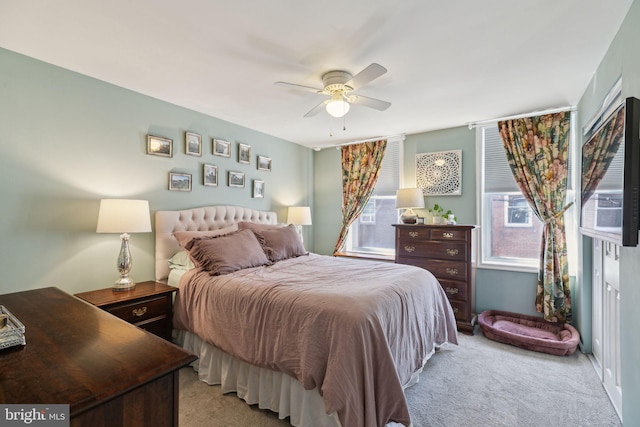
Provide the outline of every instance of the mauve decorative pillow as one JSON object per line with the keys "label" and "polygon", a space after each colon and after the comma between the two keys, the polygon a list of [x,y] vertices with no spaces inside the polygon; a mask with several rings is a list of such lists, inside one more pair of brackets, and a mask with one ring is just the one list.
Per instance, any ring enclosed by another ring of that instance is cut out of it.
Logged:
{"label": "mauve decorative pillow", "polygon": [[228,234],[239,230],[237,223],[233,225],[219,229],[215,230],[201,231],[175,231],[173,234],[176,238],[181,246],[185,248],[188,243],[194,238],[204,238],[208,237],[210,238]]}
{"label": "mauve decorative pillow", "polygon": [[241,230],[230,234],[217,237],[194,238],[187,244],[186,248],[196,263],[212,275],[222,275],[231,273],[238,270],[270,264],[255,234],[250,230]]}
{"label": "mauve decorative pillow", "polygon": [[266,228],[259,231],[253,230],[256,235],[269,259],[274,262],[309,254],[306,251],[294,225],[290,225],[285,227],[279,227],[270,229]]}

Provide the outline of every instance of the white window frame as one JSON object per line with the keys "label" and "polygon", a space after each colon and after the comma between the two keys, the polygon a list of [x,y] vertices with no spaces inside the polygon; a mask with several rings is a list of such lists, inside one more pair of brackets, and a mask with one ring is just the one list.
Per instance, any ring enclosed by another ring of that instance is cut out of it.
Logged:
{"label": "white window frame", "polygon": [[372,196],[369,200],[362,213],[360,216],[360,223],[369,224],[375,224],[376,200],[377,202],[378,197]]}
{"label": "white window frame", "polygon": [[[505,194],[504,197],[505,202],[504,207],[504,223],[505,227],[522,228],[532,228],[532,219],[534,214],[525,199],[523,195],[519,196],[525,200],[525,206],[511,205],[511,199],[517,195],[513,195]],[[521,209],[524,207],[527,212],[527,221],[522,223],[515,222],[511,222],[511,210],[516,209]]]}
{"label": "white window frame", "polygon": [[[617,211],[620,219],[620,224],[622,221],[622,214],[623,216],[622,207],[622,191],[611,191],[607,192],[603,191],[595,194],[596,198],[595,203],[595,216],[594,223],[597,230],[607,231],[611,231],[615,232],[620,230],[620,227],[608,227],[599,225],[599,216],[600,212],[609,211]],[[600,206],[600,197],[604,195],[609,195],[611,194],[616,194],[620,196],[620,205],[617,207],[606,207]]]}
{"label": "white window frame", "polygon": [[[370,255],[395,256],[395,246],[393,249],[379,248],[371,248],[371,250],[367,250],[360,248],[354,249],[354,239],[356,238],[357,232],[353,228],[356,222],[353,223],[348,232],[345,244],[345,251],[354,254],[361,254],[364,256]],[[399,188],[404,188],[403,181],[404,147],[405,135],[399,135],[392,137],[387,137],[387,143],[398,143],[398,158]],[[369,201],[370,203],[373,199],[390,198],[395,198],[395,194],[394,196],[372,196]],[[397,215],[396,223],[400,223],[400,213],[398,210]],[[389,224],[391,230],[392,229],[391,224]],[[374,220],[371,224],[375,224]]]}
{"label": "white window frame", "polygon": [[[477,268],[536,273],[539,269],[539,260],[528,261],[518,258],[496,257],[484,257],[491,242],[490,219],[486,215],[487,206],[484,188],[484,180],[480,178],[477,182],[477,196],[479,200],[477,204],[477,216],[479,224],[477,232]],[[567,243],[569,267],[569,274],[573,276],[577,275],[579,247],[578,237],[579,211],[574,205],[565,212],[565,227]],[[576,200],[574,188],[579,188],[579,164],[576,160],[580,154],[581,148],[576,139],[576,129],[577,123],[576,112],[572,111],[571,141],[569,149],[571,153],[570,160],[572,158],[571,175],[567,178],[571,188],[567,190],[567,202]],[[495,125],[495,123],[484,122],[476,125],[476,168],[479,177],[484,177],[484,153],[482,129],[487,126]]]}

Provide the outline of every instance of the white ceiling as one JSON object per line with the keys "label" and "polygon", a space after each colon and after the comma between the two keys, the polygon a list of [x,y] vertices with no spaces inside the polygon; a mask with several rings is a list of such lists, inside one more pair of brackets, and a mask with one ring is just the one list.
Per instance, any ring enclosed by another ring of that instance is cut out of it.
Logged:
{"label": "white ceiling", "polygon": [[[449,0],[334,0],[316,1],[294,0],[61,0],[56,1],[0,0],[0,46],[120,86],[312,148],[368,138],[441,129],[494,118],[577,104],[625,16],[633,0]],[[321,74],[336,68],[355,74],[374,61],[389,69],[387,73],[362,88],[357,93],[391,102],[392,106],[383,112],[355,105],[345,117],[346,132],[342,130],[342,119],[331,119],[324,111],[312,118],[302,116],[323,99],[322,95],[275,86],[277,80],[321,88]]]}

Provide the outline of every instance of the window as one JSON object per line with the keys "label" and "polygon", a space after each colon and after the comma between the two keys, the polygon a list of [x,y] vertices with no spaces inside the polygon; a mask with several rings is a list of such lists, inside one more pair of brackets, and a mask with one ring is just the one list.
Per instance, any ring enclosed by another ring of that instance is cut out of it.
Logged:
{"label": "window", "polygon": [[482,148],[481,177],[482,194],[481,213],[481,224],[480,266],[521,270],[531,270],[539,266],[540,247],[543,227],[541,222],[529,207],[526,200],[518,188],[507,161],[497,125],[477,128]]}
{"label": "window", "polygon": [[360,224],[375,224],[376,218],[376,202],[377,198],[372,198],[368,202],[363,211],[360,217]]}
{"label": "window", "polygon": [[[480,229],[478,234],[480,238],[478,266],[485,268],[492,268],[521,271],[536,271],[539,267],[540,246],[542,239],[543,224],[531,209],[516,183],[507,160],[496,123],[477,128],[477,138],[479,149],[478,169],[482,178],[478,180],[481,202],[479,206]],[[565,224],[570,274],[575,274],[577,255],[577,210],[572,206],[565,215]],[[567,202],[574,199],[573,189],[576,178],[572,174],[574,169],[570,164],[568,175]],[[573,144],[575,139],[573,124],[570,151],[570,163],[576,154]],[[571,122],[575,124],[575,113]]]}
{"label": "window", "polygon": [[504,221],[505,227],[532,227],[532,222],[533,212],[529,206],[524,196],[520,195],[504,195],[505,204]]}
{"label": "window", "polygon": [[614,231],[619,230],[622,226],[622,202],[623,197],[622,192],[617,192],[603,193],[599,192],[595,194],[596,200],[595,220],[596,228],[605,231],[609,230]]}
{"label": "window", "polygon": [[368,203],[360,217],[351,225],[346,243],[346,251],[368,254],[393,255],[395,251],[395,230],[391,225],[399,222],[399,215],[396,206],[396,192],[399,187],[400,171],[400,163],[401,139],[388,140],[388,141],[379,176],[375,189]]}

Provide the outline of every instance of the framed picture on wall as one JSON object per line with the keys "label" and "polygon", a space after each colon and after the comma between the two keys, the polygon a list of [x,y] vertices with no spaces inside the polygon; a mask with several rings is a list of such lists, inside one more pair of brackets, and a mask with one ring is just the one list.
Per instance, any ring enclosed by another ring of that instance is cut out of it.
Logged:
{"label": "framed picture on wall", "polygon": [[241,172],[229,171],[228,174],[228,186],[231,187],[240,187],[244,188],[245,186],[245,174]]}
{"label": "framed picture on wall", "polygon": [[416,181],[417,187],[423,189],[423,195],[428,196],[461,195],[462,173],[462,150],[453,150],[447,151],[416,154]]}
{"label": "framed picture on wall", "polygon": [[264,156],[258,156],[257,161],[257,169],[260,170],[267,171],[271,171],[272,167],[272,159]]}
{"label": "framed picture on wall", "polygon": [[189,192],[192,188],[192,175],[187,173],[169,172],[169,190],[174,191],[185,191]]}
{"label": "framed picture on wall", "polygon": [[202,156],[202,139],[201,135],[195,133],[189,132],[185,132],[185,152],[187,155]]}
{"label": "framed picture on wall", "polygon": [[250,164],[251,146],[248,146],[250,145],[240,143],[238,146],[238,162],[241,163]]}
{"label": "framed picture on wall", "polygon": [[213,154],[219,156],[226,157],[230,157],[231,155],[231,146],[230,142],[224,140],[218,139],[213,139]]}
{"label": "framed picture on wall", "polygon": [[204,186],[218,186],[218,166],[214,165],[205,164],[203,172],[204,180]]}
{"label": "framed picture on wall", "polygon": [[264,181],[262,180],[253,180],[253,198],[264,198]]}
{"label": "framed picture on wall", "polygon": [[147,154],[168,157],[172,157],[173,153],[173,140],[168,138],[161,137],[157,136],[149,135],[147,137]]}

